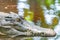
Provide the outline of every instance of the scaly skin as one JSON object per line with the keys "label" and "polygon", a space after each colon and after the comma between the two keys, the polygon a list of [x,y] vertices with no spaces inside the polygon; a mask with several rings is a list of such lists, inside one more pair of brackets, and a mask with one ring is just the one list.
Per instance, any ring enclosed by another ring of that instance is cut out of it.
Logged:
{"label": "scaly skin", "polygon": [[[6,17],[6,16],[1,15],[2,17],[0,17],[0,32],[1,32],[7,35],[5,35],[13,38],[13,37],[16,37],[16,36],[26,36],[26,37],[41,36],[41,37],[54,37],[56,34],[52,29],[48,29],[48,28],[42,28],[42,27],[40,27],[33,24],[33,25],[32,24],[24,20],[25,20],[18,16],[18,17],[15,16],[15,19],[14,16],[15,14],[12,14],[13,16],[9,16],[10,14]],[[16,19],[19,18],[20,20],[18,23]],[[9,18],[9,17],[11,17]],[[9,20],[9,19],[11,19]],[[3,17],[3,18],[2,17]],[[7,20],[7,21],[6,21]]]}

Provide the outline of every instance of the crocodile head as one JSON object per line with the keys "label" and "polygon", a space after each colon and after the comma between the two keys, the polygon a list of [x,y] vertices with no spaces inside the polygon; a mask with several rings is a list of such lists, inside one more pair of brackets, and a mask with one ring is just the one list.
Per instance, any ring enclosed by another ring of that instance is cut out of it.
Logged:
{"label": "crocodile head", "polygon": [[[42,27],[37,26],[35,24],[33,24],[26,21],[24,19],[20,18],[21,20],[20,22],[18,22],[17,21],[16,22],[14,21],[14,22],[9,22],[9,21],[11,21],[11,20],[5,21],[5,23],[2,20],[5,20],[5,19],[3,19],[1,20],[0,25],[2,21],[2,25],[1,25],[0,29],[4,29],[3,32],[4,33],[4,31],[6,32],[6,34],[9,34],[9,35],[12,34],[13,35],[14,34],[15,36],[18,36],[19,35],[21,36],[21,35],[24,35],[28,37],[28,36],[31,37],[31,36],[40,36],[40,37],[53,37],[56,36],[56,34],[54,30],[48,28],[42,28]],[[12,27],[12,24],[14,25],[14,24],[18,24],[16,25],[17,27],[15,28],[15,26],[14,27]],[[27,30],[28,32],[25,31],[24,30]],[[11,28],[9,27],[8,26],[11,26]],[[9,33],[7,31],[10,31]],[[7,19],[10,18],[8,17]],[[9,23],[10,25],[8,25]],[[19,31],[18,29],[20,29]],[[8,30],[5,30],[8,29]],[[13,29],[15,29],[13,30]],[[14,18],[14,17],[13,17]],[[12,19],[13,20],[13,19]],[[7,22],[8,22],[8,23]],[[6,25],[7,24],[7,25]],[[8,25],[8,26],[7,25]],[[12,31],[11,31],[12,30]],[[22,30],[23,30],[23,31]],[[29,31],[28,31],[29,30]],[[11,33],[12,32],[12,33]],[[26,33],[25,33],[26,32]]]}
{"label": "crocodile head", "polygon": [[[53,37],[56,36],[56,32],[53,29],[50,29],[50,28],[43,28],[35,25],[30,25],[29,23],[25,22],[23,24],[19,24],[22,27],[22,30],[26,29],[25,30],[30,30],[28,32],[31,32],[32,34],[30,36],[40,36],[40,37]],[[23,29],[23,28],[25,28]]]}
{"label": "crocodile head", "polygon": [[36,36],[47,37],[52,37],[56,36],[56,32],[52,29],[48,28],[44,28],[37,26],[33,24],[33,25],[25,21],[24,20],[23,24],[20,25],[19,23],[19,25],[23,27],[23,28],[31,31],[32,32],[32,36]]}

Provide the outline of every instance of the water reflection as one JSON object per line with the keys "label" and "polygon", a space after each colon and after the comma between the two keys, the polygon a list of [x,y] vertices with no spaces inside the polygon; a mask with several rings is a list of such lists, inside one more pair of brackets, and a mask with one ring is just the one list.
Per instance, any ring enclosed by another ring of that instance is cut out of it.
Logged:
{"label": "water reflection", "polygon": [[40,40],[40,37],[33,37],[33,40]]}

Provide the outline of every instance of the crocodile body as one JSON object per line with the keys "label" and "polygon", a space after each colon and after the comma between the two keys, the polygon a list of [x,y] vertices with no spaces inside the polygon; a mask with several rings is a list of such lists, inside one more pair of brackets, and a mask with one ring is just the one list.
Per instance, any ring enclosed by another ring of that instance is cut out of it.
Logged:
{"label": "crocodile body", "polygon": [[26,37],[30,36],[28,37],[32,36],[36,36],[47,37],[53,37],[57,34],[51,29],[44,28],[34,25],[35,24],[31,25],[32,24],[26,21],[27,20],[21,19],[23,18],[17,15],[19,14],[12,13],[5,15],[7,14],[3,15],[4,14],[3,11],[1,15],[0,13],[0,32],[4,33],[5,35],[10,37],[23,36],[28,36]]}

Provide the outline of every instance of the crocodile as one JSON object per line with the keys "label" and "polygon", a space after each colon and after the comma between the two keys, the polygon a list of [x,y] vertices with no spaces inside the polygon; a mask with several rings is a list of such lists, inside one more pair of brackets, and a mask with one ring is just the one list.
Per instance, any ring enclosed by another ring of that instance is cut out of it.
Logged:
{"label": "crocodile", "polygon": [[[36,25],[34,24],[32,24],[23,19],[21,16],[16,17],[16,15],[18,15],[18,14],[14,14],[14,13],[12,13],[12,17],[10,13],[8,16],[5,15],[5,16],[2,15],[0,14],[1,16],[0,16],[0,32],[9,37],[12,37],[12,38],[17,36],[34,37],[34,36],[40,36],[40,37],[53,37],[56,36],[56,32],[53,30],[49,28],[43,28]],[[19,19],[17,20],[17,19]],[[14,16],[15,15],[15,16]],[[19,20],[19,21],[18,20]]]}

